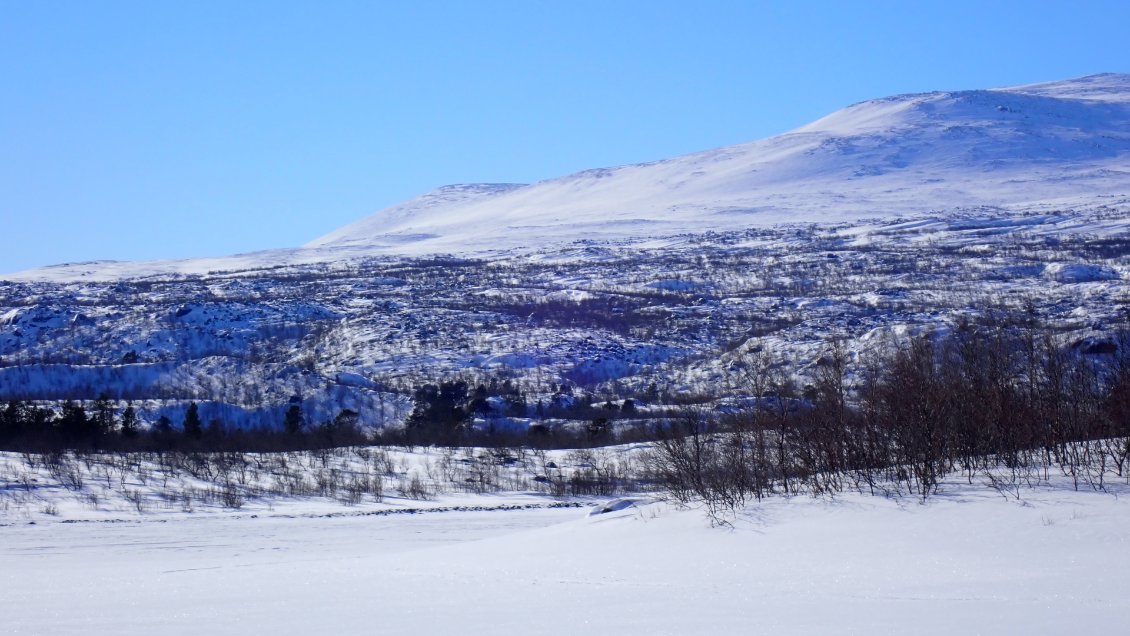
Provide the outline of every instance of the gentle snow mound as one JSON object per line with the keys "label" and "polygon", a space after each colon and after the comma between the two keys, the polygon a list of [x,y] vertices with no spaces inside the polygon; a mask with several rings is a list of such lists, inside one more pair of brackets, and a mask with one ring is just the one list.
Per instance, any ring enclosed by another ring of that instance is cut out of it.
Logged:
{"label": "gentle snow mound", "polygon": [[589,516],[595,516],[620,511],[650,502],[650,500],[638,498],[619,498],[593,507],[589,512]]}

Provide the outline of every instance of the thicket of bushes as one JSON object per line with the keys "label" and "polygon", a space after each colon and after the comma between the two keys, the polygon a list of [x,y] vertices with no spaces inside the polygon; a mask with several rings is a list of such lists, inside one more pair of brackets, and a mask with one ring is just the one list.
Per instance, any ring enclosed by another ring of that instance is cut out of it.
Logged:
{"label": "thicket of bushes", "polygon": [[701,411],[686,411],[663,427],[651,460],[654,472],[677,499],[706,501],[713,509],[735,508],[773,493],[836,493],[848,488],[871,491],[903,490],[925,498],[936,493],[941,477],[959,471],[971,482],[982,476],[1001,489],[1017,492],[1021,485],[1048,480],[1051,471],[1061,471],[1079,485],[1101,488],[1109,475],[1125,476],[1130,452],[1130,358],[1125,336],[1110,355],[1087,355],[1077,348],[1059,346],[1051,335],[1028,329],[985,328],[963,324],[942,340],[922,335],[869,358],[850,362],[842,347],[836,346],[819,363],[814,384],[799,393],[763,353],[755,357],[745,377],[748,392],[757,399],[754,407],[720,418]]}
{"label": "thicket of bushes", "polygon": [[[8,489],[0,489],[0,513],[31,510],[40,503],[37,491],[68,495],[95,510],[120,510],[123,503],[138,513],[175,510],[190,512],[202,507],[240,508],[246,503],[270,503],[297,497],[319,497],[336,500],[347,506],[381,502],[387,497],[426,500],[444,493],[536,492],[555,497],[616,495],[650,487],[637,479],[645,473],[636,454],[610,449],[579,449],[551,454],[525,448],[432,448],[425,451],[400,447],[354,446],[268,453],[152,451],[125,452],[73,451],[0,455],[0,482],[8,482]],[[59,515],[53,498],[40,511]],[[392,511],[414,512],[398,507]]]}

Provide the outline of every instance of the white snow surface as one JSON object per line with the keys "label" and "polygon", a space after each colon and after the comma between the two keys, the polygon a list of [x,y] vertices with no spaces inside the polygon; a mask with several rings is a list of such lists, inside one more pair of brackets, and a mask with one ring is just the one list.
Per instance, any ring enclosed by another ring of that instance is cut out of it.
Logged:
{"label": "white snow surface", "polygon": [[579,239],[626,239],[784,223],[833,223],[896,215],[979,209],[1039,211],[1086,207],[1130,200],[1130,75],[1105,74],[1064,81],[1002,89],[912,94],[862,102],[777,137],[645,164],[590,170],[525,186],[484,184],[449,186],[378,213],[309,243],[308,247],[364,247],[398,253],[465,252],[477,246],[516,247]]}
{"label": "white snow surface", "polygon": [[1125,230],[1130,204],[1130,74],[1106,74],[1010,88],[901,95],[859,103],[776,137],[644,164],[589,170],[532,184],[468,184],[447,186],[378,212],[300,247],[225,257],[170,261],[69,263],[3,276],[11,280],[82,280],[241,271],[288,265],[344,261],[367,256],[470,255],[558,248],[580,241],[601,241],[647,245],[679,235],[796,223],[862,223],[879,219],[973,213],[1022,214],[1101,210],[1115,212],[1102,227],[1076,229],[1103,234]]}
{"label": "white snow surface", "polygon": [[1072,491],[1066,486],[1025,491],[1019,503],[981,485],[967,486],[957,480],[928,502],[850,494],[834,499],[774,498],[750,508],[728,527],[711,527],[701,511],[643,502],[595,516],[577,508],[318,518],[292,514],[144,517],[114,523],[25,523],[0,526],[0,614],[5,634],[390,634],[1006,634],[1120,633],[1130,609],[1130,551],[1125,550],[1130,507],[1125,484],[1112,484],[1112,492]]}

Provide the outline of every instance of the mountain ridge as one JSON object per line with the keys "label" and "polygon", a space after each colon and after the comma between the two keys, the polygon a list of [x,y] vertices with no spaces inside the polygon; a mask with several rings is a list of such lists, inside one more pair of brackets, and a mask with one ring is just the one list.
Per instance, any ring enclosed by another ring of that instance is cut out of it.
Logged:
{"label": "mountain ridge", "polygon": [[[142,262],[98,262],[55,265],[4,276],[8,280],[71,280],[190,274],[330,262],[373,256],[467,255],[564,247],[579,240],[630,243],[711,231],[735,231],[782,224],[836,224],[967,213],[1036,214],[1092,210],[1113,211],[1120,220],[1106,223],[1103,232],[1125,231],[1130,213],[1130,74],[1108,73],[1006,88],[912,93],[861,101],[777,136],[649,162],[585,170],[529,184],[493,183],[447,185],[382,210],[296,248],[285,248],[224,257]],[[1054,217],[1045,231],[1056,232],[1066,226],[1087,230],[1086,223],[1055,224]]]}
{"label": "mountain ridge", "polygon": [[[853,220],[866,216],[944,212],[979,207],[1040,210],[1086,205],[1098,194],[1126,195],[1130,186],[1130,74],[1099,74],[1068,80],[997,89],[913,93],[859,102],[782,135],[647,163],[591,169],[527,185],[498,188],[477,183],[472,197],[448,197],[443,205],[419,207],[412,204],[452,185],[377,213],[309,243],[305,247],[362,246],[414,253],[453,250],[459,242],[497,241],[509,232],[522,231],[524,245],[536,239],[553,242],[552,228],[563,225],[608,238],[632,238],[633,233],[694,231],[695,222],[721,223],[730,230],[742,224]],[[612,221],[628,229],[609,229]]]}

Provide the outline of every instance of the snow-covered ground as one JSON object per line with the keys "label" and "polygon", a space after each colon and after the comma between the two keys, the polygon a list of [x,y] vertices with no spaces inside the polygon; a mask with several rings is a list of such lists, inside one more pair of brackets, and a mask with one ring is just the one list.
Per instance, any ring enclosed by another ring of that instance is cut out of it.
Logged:
{"label": "snow-covered ground", "polygon": [[230,426],[280,425],[291,398],[298,395],[308,424],[333,419],[343,407],[359,412],[361,423],[378,428],[398,425],[412,411],[415,388],[459,376],[474,385],[513,380],[527,399],[513,414],[531,419],[557,400],[563,384],[595,396],[593,402],[629,398],[652,404],[677,393],[729,397],[736,391],[734,374],[755,350],[769,350],[805,382],[805,371],[825,354],[831,338],[841,338],[854,359],[907,334],[944,331],[961,322],[1035,319],[1060,337],[1062,346],[1101,352],[1124,322],[1130,272],[1130,238],[1102,225],[1124,222],[1124,215],[1065,213],[1014,217],[990,214],[927,218],[867,226],[791,227],[682,237],[680,241],[647,249],[596,245],[486,260],[383,259],[330,268],[307,267],[198,277],[75,283],[0,283],[0,399],[93,400],[104,392],[122,408],[131,399],[146,423],[163,414],[180,424],[189,400],[199,401],[205,423],[215,418]]}
{"label": "snow-covered ground", "polygon": [[136,516],[119,523],[66,523],[50,520],[0,526],[0,623],[5,634],[452,634],[720,634],[1031,634],[1122,633],[1130,607],[1129,499],[1126,481],[1108,483],[1108,492],[1074,491],[1066,486],[1023,491],[1021,501],[958,480],[927,502],[849,494],[835,499],[773,498],[748,509],[728,526],[712,526],[702,512],[652,502],[597,515],[575,508],[380,516],[316,517],[282,513],[201,515]]}

